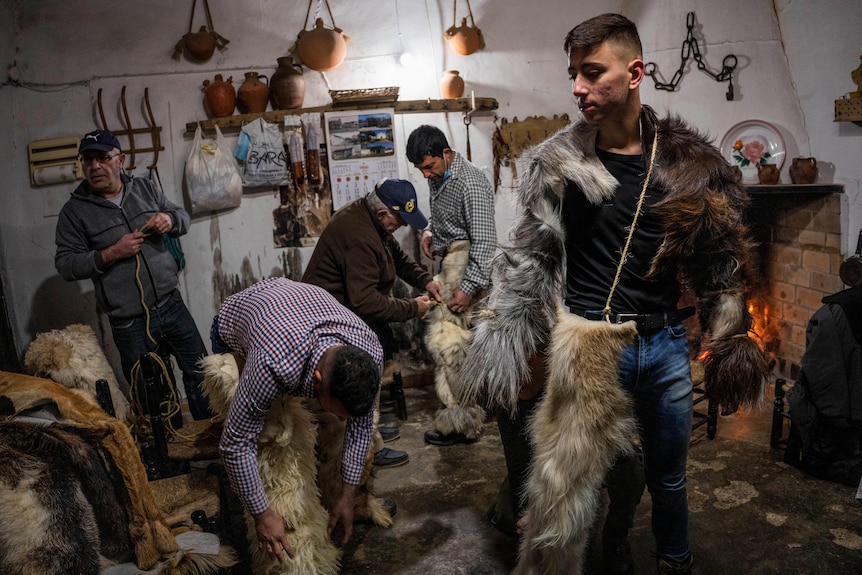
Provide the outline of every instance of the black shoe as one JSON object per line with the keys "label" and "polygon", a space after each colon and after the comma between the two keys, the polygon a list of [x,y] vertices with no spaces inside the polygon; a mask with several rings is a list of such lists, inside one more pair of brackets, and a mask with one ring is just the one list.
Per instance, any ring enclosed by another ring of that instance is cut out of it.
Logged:
{"label": "black shoe", "polygon": [[390,413],[395,412],[397,403],[394,399],[392,400],[381,400],[380,404],[380,408],[379,410],[381,414]]}
{"label": "black shoe", "polygon": [[389,448],[383,448],[383,449],[374,454],[374,466],[379,467],[394,467],[402,465],[408,462],[409,458],[408,454],[403,451],[394,450]]}
{"label": "black shoe", "polygon": [[476,439],[470,439],[461,433],[454,433],[445,435],[435,429],[425,431],[424,438],[425,442],[433,445],[442,446],[449,446],[461,443],[472,443],[476,441]]}
{"label": "black shoe", "polygon": [[383,426],[379,426],[378,431],[380,434],[384,443],[393,441],[400,438],[400,431],[398,427]]}
{"label": "black shoe", "polygon": [[693,562],[692,555],[690,554],[682,560],[675,560],[668,558],[657,558],[657,573],[660,575],[691,575]]}
{"label": "black shoe", "polygon": [[621,539],[608,539],[602,541],[604,571],[605,575],[627,575],[634,572],[634,564],[629,543],[627,538]]}

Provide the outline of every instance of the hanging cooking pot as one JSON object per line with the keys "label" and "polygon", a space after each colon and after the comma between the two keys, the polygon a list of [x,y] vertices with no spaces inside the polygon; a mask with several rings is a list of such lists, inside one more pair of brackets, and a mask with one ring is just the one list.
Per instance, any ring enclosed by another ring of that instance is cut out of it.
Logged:
{"label": "hanging cooking pot", "polygon": [[862,230],[860,230],[855,254],[846,259],[840,266],[839,271],[839,275],[842,281],[848,286],[853,287],[862,285]]}

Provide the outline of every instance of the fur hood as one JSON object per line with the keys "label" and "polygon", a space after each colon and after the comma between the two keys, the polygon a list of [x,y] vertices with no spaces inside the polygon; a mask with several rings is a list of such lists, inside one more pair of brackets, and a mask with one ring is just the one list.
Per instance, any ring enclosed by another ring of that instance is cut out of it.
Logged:
{"label": "fur hood", "polygon": [[[512,243],[496,258],[485,320],[476,329],[464,380],[474,382],[467,396],[489,395],[491,400],[514,409],[520,384],[529,378],[529,357],[547,347],[550,332],[556,322],[556,309],[561,300],[565,257],[565,236],[561,216],[563,194],[568,180],[576,183],[590,203],[597,204],[613,196],[618,184],[594,153],[597,129],[581,119],[525,153],[517,200],[521,213],[511,232]],[[644,157],[650,157],[653,135],[658,132],[653,178],[667,190],[666,196],[653,208],[665,231],[665,240],[651,263],[651,276],[675,271],[683,287],[692,289],[697,294],[699,319],[714,341],[746,333],[751,322],[745,307],[744,288],[751,278],[749,255],[752,247],[742,217],[749,196],[718,150],[702,135],[676,116],[658,119],[653,110],[644,105],[642,115]],[[755,379],[765,374],[765,360],[739,337],[731,348],[748,347],[745,361],[757,363],[749,371]],[[734,392],[724,398],[728,405],[751,399],[749,392]],[[726,353],[712,356],[710,362],[727,360]],[[707,385],[710,389],[710,369],[707,364]]]}

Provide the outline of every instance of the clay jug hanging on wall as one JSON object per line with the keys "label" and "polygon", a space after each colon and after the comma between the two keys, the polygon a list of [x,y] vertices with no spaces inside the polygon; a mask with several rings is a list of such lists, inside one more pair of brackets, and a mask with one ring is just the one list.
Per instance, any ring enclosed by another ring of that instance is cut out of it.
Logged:
{"label": "clay jug hanging on wall", "polygon": [[258,74],[259,73],[251,71],[245,73],[245,80],[237,90],[236,97],[237,106],[241,113],[261,113],[265,111],[268,102],[270,89],[268,85],[260,80],[268,80],[267,76]]}
{"label": "clay jug hanging on wall", "polygon": [[448,70],[444,72],[440,82],[441,95],[447,99],[460,98],[463,93],[464,87],[464,81],[457,70]]}
{"label": "clay jug hanging on wall", "polygon": [[304,27],[299,33],[295,44],[290,51],[296,53],[302,64],[313,70],[320,71],[328,71],[340,65],[346,54],[346,43],[348,39],[335,24],[327,0],[326,6],[332,21],[332,29],[326,28],[321,18],[316,18],[314,30],[305,30],[313,1],[309,0],[309,6]]}
{"label": "clay jug hanging on wall", "polygon": [[208,112],[212,117],[217,118],[229,116],[233,114],[236,102],[236,93],[232,83],[232,78],[230,76],[225,82],[221,74],[216,74],[213,82],[206,80],[203,81],[205,102]]}
{"label": "clay jug hanging on wall", "polygon": [[303,104],[306,86],[301,64],[294,63],[292,56],[277,57],[278,67],[270,79],[270,85],[271,97],[274,109],[281,110],[299,108]]}
{"label": "clay jug hanging on wall", "polygon": [[217,47],[222,51],[230,41],[215,32],[208,4],[208,0],[204,0],[204,4],[209,31],[206,26],[201,26],[199,31],[194,33],[192,31],[196,4],[196,0],[193,0],[192,11],[188,31],[175,46],[174,57],[178,59],[185,50],[191,59],[200,62],[205,62],[209,60]]}
{"label": "clay jug hanging on wall", "polygon": [[473,17],[471,8],[468,0],[467,4],[471,26],[467,25],[467,18],[462,18],[460,27],[456,27],[457,17],[457,0],[453,0],[453,25],[445,31],[444,37],[449,43],[453,50],[462,55],[469,55],[480,49],[485,47],[484,39],[481,30],[475,26],[475,21]]}

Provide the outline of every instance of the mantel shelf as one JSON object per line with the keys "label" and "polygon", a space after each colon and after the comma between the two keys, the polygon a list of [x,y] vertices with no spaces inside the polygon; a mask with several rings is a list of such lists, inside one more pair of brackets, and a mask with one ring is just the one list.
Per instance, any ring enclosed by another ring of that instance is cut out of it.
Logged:
{"label": "mantel shelf", "polygon": [[753,195],[768,194],[820,194],[843,193],[844,188],[843,184],[788,184],[766,185],[747,185],[748,192]]}
{"label": "mantel shelf", "polygon": [[285,116],[346,110],[354,110],[373,109],[387,107],[394,107],[395,113],[423,113],[470,112],[475,101],[475,108],[472,112],[484,112],[496,110],[499,106],[496,99],[475,97],[471,98],[412,100],[389,102],[369,102],[335,106],[331,103],[323,106],[285,110],[277,110],[260,113],[236,115],[186,123],[186,134],[194,135],[198,122],[203,130],[213,130],[216,125],[222,130],[230,128],[240,128],[244,125],[261,117],[268,123],[281,123]]}

